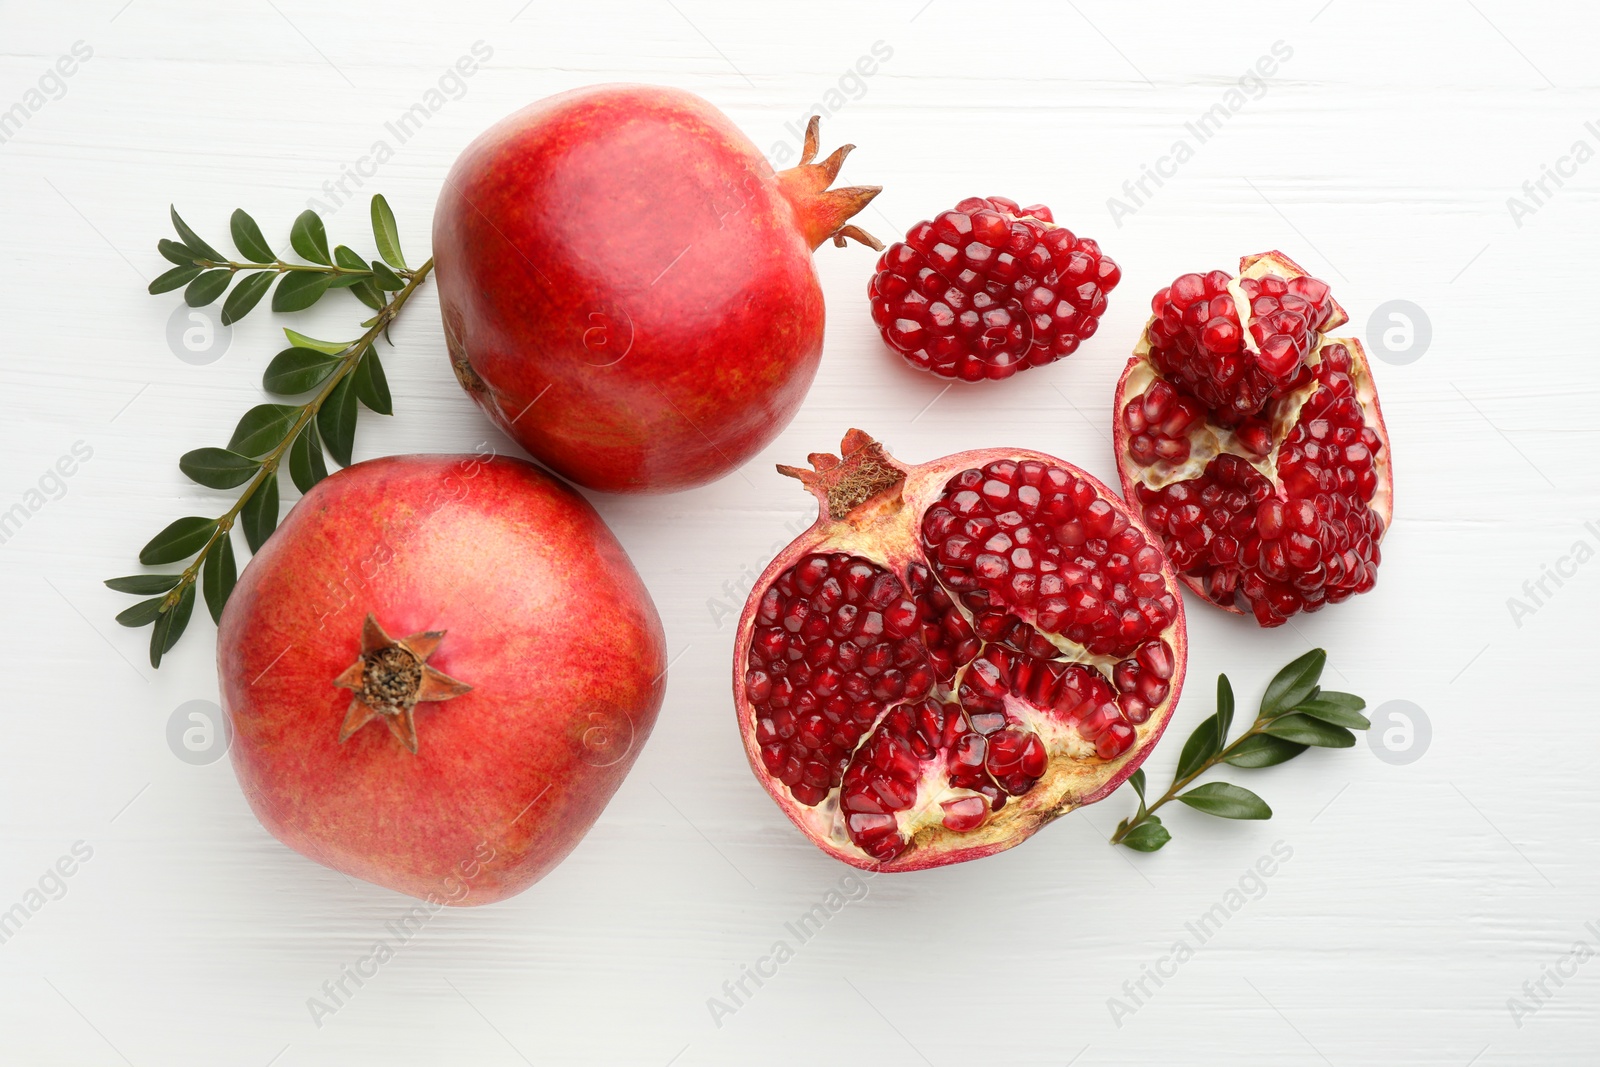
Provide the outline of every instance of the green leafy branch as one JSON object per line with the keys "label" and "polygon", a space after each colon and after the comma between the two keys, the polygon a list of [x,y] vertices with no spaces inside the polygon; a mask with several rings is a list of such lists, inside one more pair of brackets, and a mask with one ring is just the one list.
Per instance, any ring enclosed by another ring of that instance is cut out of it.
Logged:
{"label": "green leafy branch", "polygon": [[274,252],[255,220],[240,208],[231,215],[231,237],[246,261],[231,260],[198,236],[172,208],[170,217],[180,240],[161,239],[157,250],[175,266],[151,282],[147,291],[156,295],[183,288],[185,301],[191,308],[211,305],[234,285],[223,304],[220,321],[229,326],[252,311],[277,279],[271,307],[276,312],[295,312],[311,307],[332,288],[347,288],[373,311],[382,311],[388,293],[398,293],[419,274],[407,268],[402,258],[393,213],[382,196],[375,196],[372,203],[373,229],[381,259],[367,260],[344,244],[330,249],[324,222],[310,209],[298,215],[291,229],[290,244],[306,263],[287,262]]}
{"label": "green leafy branch", "polygon": [[1272,680],[1263,696],[1255,723],[1231,744],[1227,740],[1234,716],[1234,695],[1227,675],[1218,675],[1216,712],[1200,723],[1184,745],[1171,787],[1155,803],[1147,805],[1145,774],[1140,768],[1128,780],[1140,800],[1136,814],[1121,821],[1109,841],[1143,852],[1157,851],[1171,839],[1156,811],[1174,799],[1204,813],[1231,819],[1269,819],[1272,809],[1252,791],[1226,782],[1210,782],[1180,793],[1201,775],[1222,762],[1238,768],[1262,768],[1286,762],[1312,747],[1349,748],[1355,744],[1354,730],[1368,730],[1371,722],[1360,713],[1366,704],[1362,698],[1346,693],[1322,690],[1318,684],[1326,661],[1326,651],[1316,648],[1288,664]]}
{"label": "green leafy branch", "polygon": [[[275,355],[264,372],[263,384],[268,393],[288,397],[312,395],[296,404],[264,403],[251,408],[239,421],[226,448],[197,448],[180,457],[179,469],[195,483],[222,491],[245,486],[237,501],[219,517],[187,516],[171,523],[140,549],[140,563],[153,567],[193,560],[179,573],[147,573],[110,579],[104,584],[117,591],[147,597],[115,617],[126,627],[153,626],[149,659],[155,668],[182,635],[193,612],[197,584],[214,619],[218,621],[238,576],[231,531],[241,526],[251,552],[257,552],[276,528],[279,516],[279,473],[286,459],[291,480],[303,495],[327,475],[324,448],[341,467],[351,464],[359,405],[384,415],[392,414],[392,398],[375,345],[433,269],[432,258],[413,270],[404,263],[392,212],[381,196],[372,198],[372,225],[388,278],[402,280],[395,288],[374,269],[347,286],[365,301],[363,286],[370,286],[377,313],[361,324],[365,332],[350,342],[321,341],[284,328],[291,346]],[[302,244],[326,251],[321,220],[308,211],[295,222],[294,248],[311,259]],[[239,211],[234,214],[235,239],[245,253],[265,261],[272,253],[249,247],[260,235],[253,221]],[[316,276],[326,281],[309,302],[357,271],[337,266]],[[173,218],[187,248],[220,259],[191,233],[174,211]],[[241,317],[259,301],[264,285],[232,316]],[[285,284],[280,282],[274,310],[298,310],[311,304],[279,307]],[[307,268],[279,263],[286,281]],[[233,301],[258,275],[247,275],[227,301]],[[220,296],[220,287],[199,303],[185,294],[192,307]],[[173,290],[180,282],[159,288],[160,279],[150,287],[153,293]],[[261,264],[229,265],[243,269]],[[310,291],[300,287],[297,300]]]}

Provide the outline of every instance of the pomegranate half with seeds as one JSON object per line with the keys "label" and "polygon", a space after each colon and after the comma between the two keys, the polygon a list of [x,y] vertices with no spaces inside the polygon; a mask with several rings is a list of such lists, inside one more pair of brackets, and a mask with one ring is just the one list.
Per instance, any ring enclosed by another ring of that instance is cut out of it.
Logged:
{"label": "pomegranate half with seeds", "polygon": [[1117,386],[1114,445],[1124,492],[1164,544],[1184,582],[1209,601],[1235,613],[1251,612],[1261,626],[1277,626],[1300,611],[1313,611],[1372,589],[1380,559],[1379,545],[1392,518],[1392,482],[1388,440],[1369,363],[1359,339],[1325,336],[1349,320],[1324,284],[1278,251],[1243,258],[1237,277],[1222,271],[1183,275],[1154,296],[1151,318]]}
{"label": "pomegranate half with seeds", "polygon": [[1136,770],[1163,731],[1178,700],[1187,659],[1183,608],[1174,573],[1155,539],[1104,484],[1059,458],[1021,449],[969,450],[913,467],[898,462],[865,433],[851,429],[839,455],[812,454],[813,470],[778,468],[808,486],[820,503],[819,520],[768,565],[751,592],[736,635],[733,685],[740,730],[753,771],[791,820],[824,851],[859,868],[912,871],[981,857],[1014,846],[1063,813],[1105,797]]}
{"label": "pomegranate half with seeds", "polygon": [[881,255],[868,290],[872,316],[887,345],[914,367],[942,377],[966,381],[997,380],[1065,358],[1096,331],[1108,294],[1121,278],[1119,267],[1094,242],[1056,224],[1049,208],[1041,204],[1023,207],[1004,197],[972,197],[931,221],[920,222]]}

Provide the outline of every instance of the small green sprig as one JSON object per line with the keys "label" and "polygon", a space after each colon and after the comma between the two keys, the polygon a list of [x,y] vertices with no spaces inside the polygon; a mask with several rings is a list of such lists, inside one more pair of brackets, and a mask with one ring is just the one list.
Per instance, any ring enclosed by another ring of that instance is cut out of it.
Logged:
{"label": "small green sprig", "polygon": [[314,211],[305,210],[291,226],[290,245],[308,263],[287,262],[274,251],[254,219],[240,208],[233,213],[230,225],[232,240],[246,260],[231,260],[197,235],[172,207],[171,220],[180,240],[162,239],[158,244],[159,253],[175,266],[151,282],[147,291],[155,295],[183,288],[185,301],[191,308],[211,305],[234,285],[223,304],[220,321],[229,326],[253,310],[277,278],[271,306],[276,312],[295,312],[311,307],[333,288],[347,288],[373,311],[382,311],[386,293],[400,292],[416,275],[402,260],[394,215],[382,196],[374,196],[372,207],[373,230],[381,258],[368,260],[344,244],[331,249],[323,221]]}
{"label": "small green sprig", "polygon": [[[308,210],[295,221],[290,242],[303,257],[323,263],[316,267],[281,262],[271,253],[254,221],[239,210],[232,219],[235,244],[256,263],[230,263],[194,235],[174,210],[172,217],[183,243],[162,240],[161,251],[170,261],[182,254],[192,259],[151,284],[151,293],[168,292],[186,283],[181,276],[190,271],[186,300],[192,307],[214,302],[237,272],[251,269],[224,304],[223,322],[236,321],[255,306],[275,275],[282,277],[272,303],[275,311],[303,310],[333,287],[347,287],[377,312],[361,324],[365,332],[348,342],[320,341],[285,327],[290,346],[271,359],[262,378],[266,392],[287,397],[311,396],[296,403],[264,403],[251,408],[239,421],[226,448],[197,448],[180,457],[179,470],[198,484],[221,491],[244,487],[236,502],[219,517],[189,516],[173,521],[140,550],[140,563],[155,567],[193,559],[180,573],[146,573],[110,579],[104,584],[116,591],[147,597],[115,617],[126,627],[153,626],[149,659],[154,668],[181,637],[192,614],[198,587],[213,618],[218,621],[238,576],[231,531],[240,526],[251,551],[256,552],[276,528],[280,511],[278,477],[285,460],[294,485],[304,494],[328,474],[323,449],[342,467],[351,464],[359,406],[392,415],[392,399],[375,345],[434,268],[432,258],[413,270],[403,260],[392,210],[380,195],[373,197],[371,214],[374,236],[383,259],[367,266],[343,245],[330,256],[321,219]],[[194,285],[209,276],[222,278],[197,292]],[[290,283],[295,278],[313,278],[316,284]]]}
{"label": "small green sprig", "polygon": [[1282,668],[1267,687],[1254,724],[1231,744],[1227,740],[1234,713],[1234,695],[1227,675],[1218,675],[1216,712],[1200,723],[1184,745],[1171,787],[1154,803],[1147,806],[1144,770],[1138,770],[1127,780],[1140,801],[1136,814],[1121,821],[1109,842],[1144,852],[1154,852],[1170,841],[1170,834],[1155,812],[1173,799],[1204,813],[1230,819],[1269,819],[1272,809],[1252,791],[1226,782],[1210,782],[1181,793],[1199,776],[1222,762],[1238,768],[1262,768],[1286,762],[1312,747],[1347,748],[1355,744],[1354,730],[1368,730],[1371,722],[1359,712],[1366,706],[1362,698],[1346,693],[1322,690],[1318,684],[1326,661],[1326,651],[1316,648]]}

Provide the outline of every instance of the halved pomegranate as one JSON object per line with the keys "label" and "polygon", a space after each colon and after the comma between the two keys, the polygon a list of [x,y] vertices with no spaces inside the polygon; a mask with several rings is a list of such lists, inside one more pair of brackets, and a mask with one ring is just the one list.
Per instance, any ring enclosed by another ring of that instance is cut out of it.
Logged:
{"label": "halved pomegranate", "polygon": [[1368,360],[1359,340],[1324,336],[1349,320],[1325,284],[1276,251],[1243,258],[1237,278],[1221,271],[1181,276],[1152,299],[1153,315],[1116,387],[1114,444],[1125,495],[1161,539],[1185,583],[1206,599],[1234,613],[1251,612],[1261,626],[1277,626],[1299,611],[1314,611],[1372,588],[1380,558],[1379,544],[1392,519],[1392,483],[1388,440]]}
{"label": "halved pomegranate", "polygon": [[838,455],[812,454],[812,470],[778,467],[807,486],[821,502],[818,521],[772,560],[752,590],[736,634],[733,682],[739,725],[753,771],[791,820],[826,853],[865,870],[915,870],[978,858],[1018,844],[1052,819],[1109,794],[1138,767],[1163,731],[1178,700],[1187,655],[1183,607],[1173,570],[1154,538],[1109,488],[1077,467],[1044,453],[1007,448],[962,452],[918,466],[903,466],[865,432],[850,430]]}

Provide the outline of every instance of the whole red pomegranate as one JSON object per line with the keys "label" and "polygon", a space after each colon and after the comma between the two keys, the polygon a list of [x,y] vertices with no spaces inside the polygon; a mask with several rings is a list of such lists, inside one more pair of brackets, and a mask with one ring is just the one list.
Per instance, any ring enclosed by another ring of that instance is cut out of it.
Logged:
{"label": "whole red pomegranate", "polygon": [[223,704],[233,726],[232,761],[252,808],[269,831],[296,850],[339,871],[424,899],[466,905],[494,902],[523,890],[562,861],[597,818],[648,737],[664,694],[664,638],[656,610],[627,557],[593,509],[575,493],[526,462],[501,457],[407,456],[366,461],[330,476],[304,497],[244,570],[220,621],[218,660]]}
{"label": "whole red pomegranate", "polygon": [[1238,277],[1222,271],[1181,276],[1152,299],[1153,316],[1116,387],[1114,445],[1125,495],[1164,543],[1184,582],[1211,602],[1237,613],[1251,612],[1261,626],[1277,626],[1299,611],[1314,611],[1372,588],[1380,558],[1379,544],[1392,518],[1392,481],[1388,439],[1367,357],[1359,340],[1324,336],[1349,320],[1327,287],[1278,251],[1243,258]]}
{"label": "whole red pomegranate", "polygon": [[608,84],[568,92],[535,103],[484,132],[459,158],[446,181],[435,215],[433,244],[447,345],[458,380],[495,422],[540,461],[581,485],[612,492],[676,490],[710,481],[735,469],[771,440],[793,417],[817,370],[823,338],[824,303],[810,253],[829,237],[882,245],[846,222],[876,196],[879,187],[829,188],[852,145],[817,163],[817,119],[809,125],[801,165],[776,173],[749,140],[712,104],[680,89]]}
{"label": "whole red pomegranate", "polygon": [[813,471],[779,467],[805,484],[821,502],[818,521],[772,560],[753,588],[736,634],[733,685],[739,726],[753,771],[790,819],[826,853],[860,868],[895,871],[920,869],[982,857],[1012,847],[1070,809],[1102,799],[1137,769],[1163,731],[1178,701],[1187,658],[1183,606],[1171,566],[1155,541],[1109,488],[1081,470],[1044,453],[1005,448],[963,452],[916,466],[902,465],[859,429],[848,432],[840,456],[812,454]]}
{"label": "whole red pomegranate", "polygon": [[962,381],[998,380],[1066,357],[1096,331],[1108,294],[1120,280],[1120,268],[1092,241],[1055,224],[1050,208],[1040,204],[1024,207],[1004,197],[972,197],[931,221],[923,220],[882,254],[868,289],[872,316],[887,345],[915,368]]}

